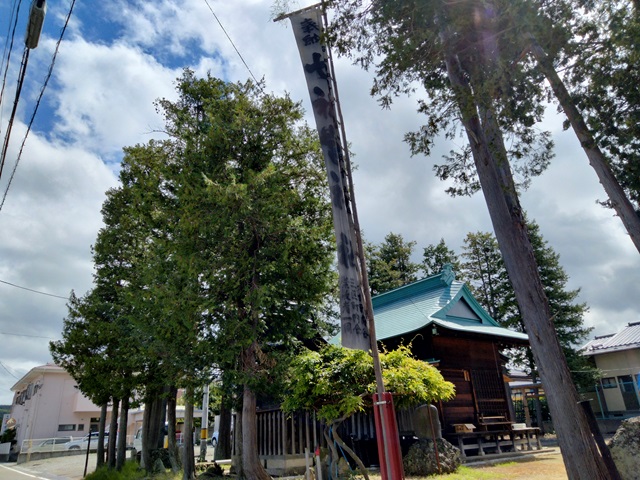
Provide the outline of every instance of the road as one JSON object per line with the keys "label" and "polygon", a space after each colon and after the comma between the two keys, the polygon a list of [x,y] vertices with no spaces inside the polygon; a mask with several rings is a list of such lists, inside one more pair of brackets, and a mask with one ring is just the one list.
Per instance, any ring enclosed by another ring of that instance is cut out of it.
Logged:
{"label": "road", "polygon": [[17,467],[12,464],[12,466],[7,466],[0,464],[0,479],[5,480],[33,480],[31,479],[44,480],[59,479],[62,477],[44,477],[21,471],[18,470]]}
{"label": "road", "polygon": [[[11,463],[0,464],[0,480],[81,480],[83,477],[86,455],[77,455],[75,456],[69,456],[35,460],[21,464]],[[89,473],[94,470],[96,461],[95,454],[90,454],[89,459]]]}

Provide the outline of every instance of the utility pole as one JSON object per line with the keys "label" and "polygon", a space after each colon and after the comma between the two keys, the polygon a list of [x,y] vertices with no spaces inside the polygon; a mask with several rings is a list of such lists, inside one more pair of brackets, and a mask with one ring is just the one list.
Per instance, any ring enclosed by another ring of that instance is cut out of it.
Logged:
{"label": "utility pole", "polygon": [[202,404],[201,430],[200,441],[200,447],[199,462],[205,462],[206,460],[207,449],[208,433],[208,421],[209,399],[209,383],[207,382],[204,387],[204,390]]}

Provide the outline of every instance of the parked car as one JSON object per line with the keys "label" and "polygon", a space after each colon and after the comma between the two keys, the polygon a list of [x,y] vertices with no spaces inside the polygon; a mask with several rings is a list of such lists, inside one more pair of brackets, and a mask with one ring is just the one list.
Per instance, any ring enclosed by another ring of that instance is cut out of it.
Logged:
{"label": "parked car", "polygon": [[[81,439],[71,441],[66,444],[66,450],[86,450],[89,444],[90,451],[97,450],[99,433],[97,432],[92,432]],[[104,437],[104,447],[107,448],[108,444],[108,432],[105,432]],[[91,440],[89,443],[89,438]]]}
{"label": "parked car", "polygon": [[70,437],[59,437],[53,438],[46,439],[42,441],[38,444],[31,447],[30,451],[31,453],[40,452],[44,452],[61,451],[66,450],[66,444],[70,442],[73,439]]}

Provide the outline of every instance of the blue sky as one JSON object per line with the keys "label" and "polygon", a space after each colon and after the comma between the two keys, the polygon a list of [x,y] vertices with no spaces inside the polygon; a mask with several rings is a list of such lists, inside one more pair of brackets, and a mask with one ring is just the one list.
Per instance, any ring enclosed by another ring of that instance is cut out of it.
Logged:
{"label": "blue sky", "polygon": [[[233,81],[244,81],[251,76],[213,15],[212,8],[256,78],[265,78],[267,92],[288,93],[309,111],[306,88],[293,35],[286,22],[278,24],[271,21],[272,0],[175,0],[143,1],[105,0],[98,2],[77,2],[47,89],[0,216],[0,280],[54,295],[83,294],[91,287],[92,268],[90,247],[101,225],[100,209],[107,189],[117,185],[117,172],[123,147],[146,142],[161,135],[162,121],[152,103],[159,98],[175,98],[174,81],[185,67]],[[483,197],[451,198],[444,193],[446,185],[435,178],[431,167],[459,142],[438,141],[431,158],[411,157],[402,135],[418,128],[422,119],[415,113],[417,98],[399,98],[390,110],[382,110],[368,94],[372,77],[343,59],[337,59],[336,68],[348,136],[359,168],[355,171],[356,193],[361,223],[368,240],[378,243],[391,231],[417,242],[417,251],[444,238],[449,246],[459,251],[467,232],[492,231]],[[600,334],[618,331],[626,323],[640,320],[636,299],[640,297],[640,257],[612,212],[595,204],[605,195],[571,132],[562,132],[562,118],[552,106],[542,127],[553,131],[557,154],[550,167],[521,198],[529,217],[536,220],[570,277],[570,288],[582,288],[580,299],[592,307],[585,321]],[[0,405],[12,402],[11,385],[31,368],[49,361],[48,342],[59,338],[66,309],[64,299],[41,295],[0,283]],[[49,2],[41,44],[32,53],[5,169],[11,170],[71,2],[67,0]],[[29,1],[23,3],[0,119],[4,134],[15,87]],[[1,42],[5,47],[10,9],[15,0],[0,2]],[[5,171],[0,181],[0,193],[4,193],[9,175]],[[315,2],[300,1],[301,8]]]}

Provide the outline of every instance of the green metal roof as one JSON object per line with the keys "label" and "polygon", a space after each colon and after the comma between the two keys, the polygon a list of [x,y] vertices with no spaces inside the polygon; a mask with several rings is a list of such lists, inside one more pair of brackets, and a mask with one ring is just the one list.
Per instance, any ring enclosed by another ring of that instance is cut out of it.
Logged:
{"label": "green metal roof", "polygon": [[[417,331],[431,324],[446,329],[480,335],[499,337],[519,343],[528,341],[527,335],[501,327],[477,302],[465,284],[455,280],[455,276],[450,268],[445,268],[442,273],[415,282],[372,298],[377,340],[383,340]],[[340,333],[329,342],[335,344],[340,344]]]}

